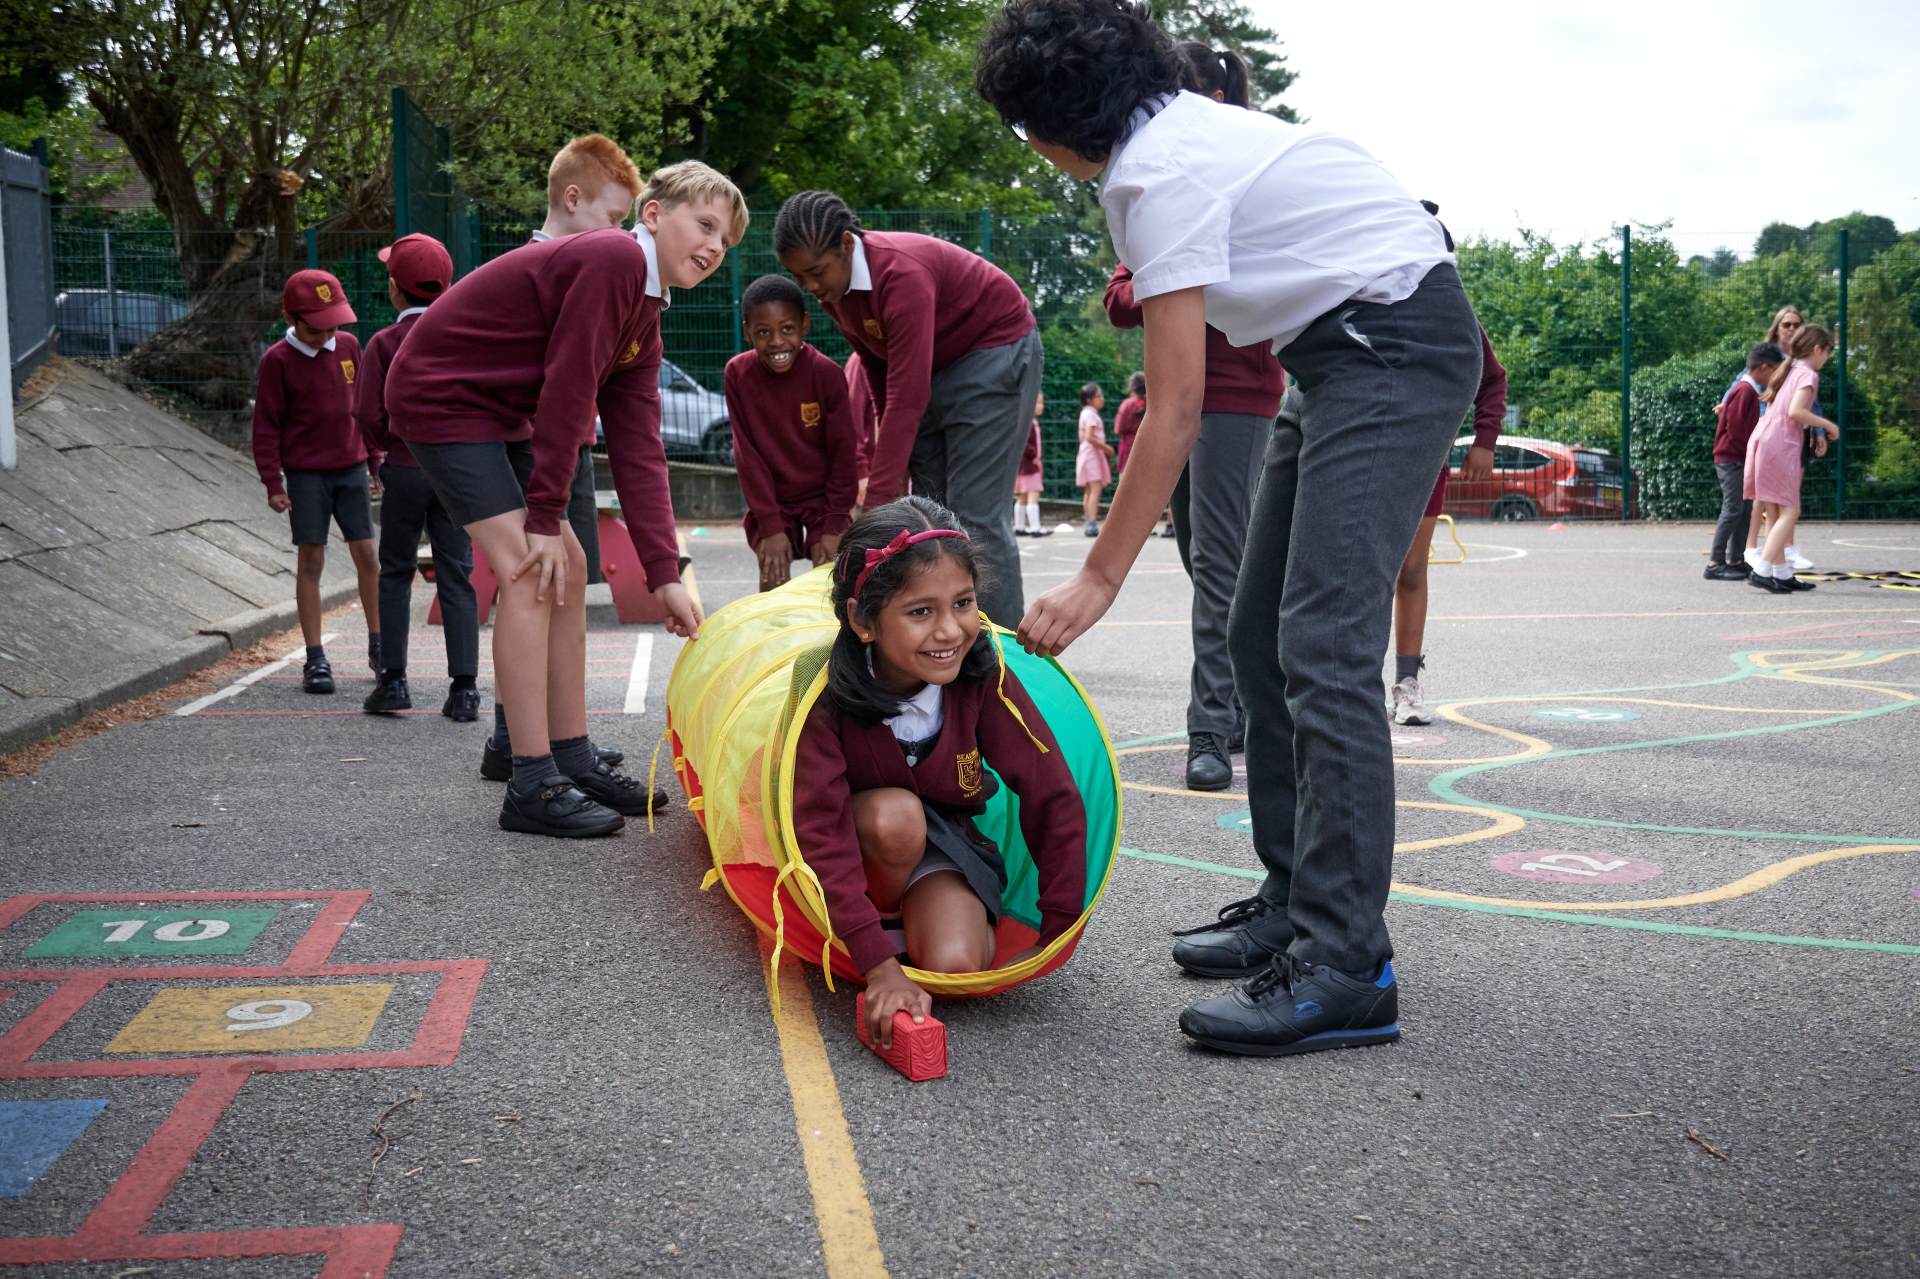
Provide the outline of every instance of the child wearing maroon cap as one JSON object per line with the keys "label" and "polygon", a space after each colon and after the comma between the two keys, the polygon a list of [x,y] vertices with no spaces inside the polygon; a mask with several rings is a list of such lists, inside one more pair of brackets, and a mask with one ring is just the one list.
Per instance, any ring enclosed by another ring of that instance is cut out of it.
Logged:
{"label": "child wearing maroon cap", "polygon": [[[612,226],[527,246],[475,269],[417,320],[388,373],[386,402],[395,434],[406,440],[437,494],[503,577],[494,627],[495,671],[516,751],[499,821],[503,829],[568,837],[610,835],[651,804],[648,789],[600,761],[587,738],[584,669],[584,553],[565,517],[570,483],[598,407],[616,487],[643,569],[675,635],[696,636],[702,612],[679,579],[679,553],[660,431],[660,318],[670,287],[691,288],[707,278],[745,231],[748,214],[736,186],[708,166],[690,160],[655,172],[642,194],[640,223],[631,234]],[[513,455],[527,460],[522,483]]]}
{"label": "child wearing maroon cap", "polygon": [[369,714],[395,714],[412,706],[406,675],[412,589],[422,531],[431,544],[451,686],[441,714],[460,723],[478,719],[477,665],[478,623],[476,592],[471,584],[471,541],[438,499],[405,443],[391,433],[385,401],[386,370],[417,318],[452,285],[453,262],[442,243],[424,234],[410,234],[378,252],[388,269],[388,297],[398,314],[394,323],[375,334],[364,349],[353,409],[371,455],[385,454],[380,476],[383,494],[379,548],[379,615],[385,649],[380,681],[362,705]]}
{"label": "child wearing maroon cap", "polygon": [[252,428],[253,453],[272,511],[290,514],[292,542],[297,547],[296,604],[306,649],[302,688],[310,694],[332,694],[335,688],[331,668],[321,643],[320,586],[330,525],[337,523],[354,561],[362,607],[369,624],[369,663],[377,676],[383,665],[378,606],[378,566],[374,547],[370,497],[378,494],[379,454],[370,455],[352,416],[352,395],[362,356],[356,339],[340,327],[356,320],[339,279],[322,269],[296,271],[283,286],[283,311],[290,326],[284,338],[269,348],[259,364]]}
{"label": "child wearing maroon cap", "polygon": [[809,322],[800,288],[785,276],[765,276],[749,284],[742,297],[743,329],[752,349],[734,357],[725,367],[724,384],[738,477],[748,508],[744,528],[759,560],[759,589],[770,590],[790,580],[792,560],[805,556],[816,566],[834,559],[858,497],[858,447],[845,374],[841,368],[806,340]]}

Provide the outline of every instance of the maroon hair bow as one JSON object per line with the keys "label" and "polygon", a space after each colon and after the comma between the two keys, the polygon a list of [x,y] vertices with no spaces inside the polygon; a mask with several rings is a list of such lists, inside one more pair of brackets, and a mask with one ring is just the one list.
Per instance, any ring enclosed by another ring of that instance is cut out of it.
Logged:
{"label": "maroon hair bow", "polygon": [[935,528],[913,533],[902,531],[883,547],[867,549],[864,554],[864,567],[857,577],[853,589],[853,597],[857,599],[875,570],[888,559],[913,545],[933,539],[950,538],[968,539],[968,534],[959,530]]}

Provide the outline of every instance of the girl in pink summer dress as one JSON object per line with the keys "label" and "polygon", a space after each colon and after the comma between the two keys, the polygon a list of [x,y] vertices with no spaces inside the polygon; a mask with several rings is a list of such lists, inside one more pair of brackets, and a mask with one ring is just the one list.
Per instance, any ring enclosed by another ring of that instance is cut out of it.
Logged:
{"label": "girl in pink summer dress", "polygon": [[1815,454],[1824,456],[1829,442],[1840,438],[1838,426],[1816,413],[1818,376],[1833,350],[1833,338],[1825,328],[1808,324],[1797,330],[1788,347],[1789,359],[1777,368],[1769,382],[1767,412],[1749,440],[1745,471],[1745,496],[1759,504],[1768,504],[1778,512],[1769,521],[1767,540],[1749,577],[1750,585],[1778,594],[1815,589],[1813,584],[1795,579],[1785,552],[1793,539],[1801,508],[1802,444],[1805,433],[1815,432]]}
{"label": "girl in pink summer dress", "polygon": [[1101,496],[1105,486],[1112,480],[1111,463],[1115,450],[1105,442],[1104,424],[1100,412],[1104,405],[1104,394],[1096,383],[1087,383],[1080,390],[1081,408],[1078,422],[1079,444],[1076,462],[1076,482],[1082,489],[1086,537],[1097,536]]}

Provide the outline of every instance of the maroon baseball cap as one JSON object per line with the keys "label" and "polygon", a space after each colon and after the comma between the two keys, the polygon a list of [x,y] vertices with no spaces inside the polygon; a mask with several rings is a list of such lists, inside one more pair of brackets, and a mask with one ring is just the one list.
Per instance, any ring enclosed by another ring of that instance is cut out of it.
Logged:
{"label": "maroon baseball cap", "polygon": [[283,306],[286,311],[318,329],[328,329],[355,323],[357,318],[347,301],[346,291],[336,276],[324,270],[308,269],[296,272],[287,281],[283,289]]}
{"label": "maroon baseball cap", "polygon": [[452,283],[453,264],[449,253],[442,243],[427,234],[414,233],[402,237],[391,245],[381,249],[378,254],[379,260],[386,264],[391,278],[403,292],[417,297],[434,298],[442,294]]}

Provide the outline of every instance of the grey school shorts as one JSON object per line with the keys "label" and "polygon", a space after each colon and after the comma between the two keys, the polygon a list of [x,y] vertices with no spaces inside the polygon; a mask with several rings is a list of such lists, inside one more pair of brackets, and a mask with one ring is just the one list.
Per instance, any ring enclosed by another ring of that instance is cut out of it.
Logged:
{"label": "grey school shorts", "polygon": [[409,448],[448,512],[462,527],[525,507],[525,490],[531,476],[533,461],[531,442],[523,441],[490,441],[438,443],[409,442]]}
{"label": "grey school shorts", "polygon": [[373,535],[368,472],[364,464],[336,470],[287,470],[284,475],[286,492],[292,504],[290,511],[291,541],[294,546],[326,545],[331,524],[337,522],[343,538],[349,542],[371,539]]}

